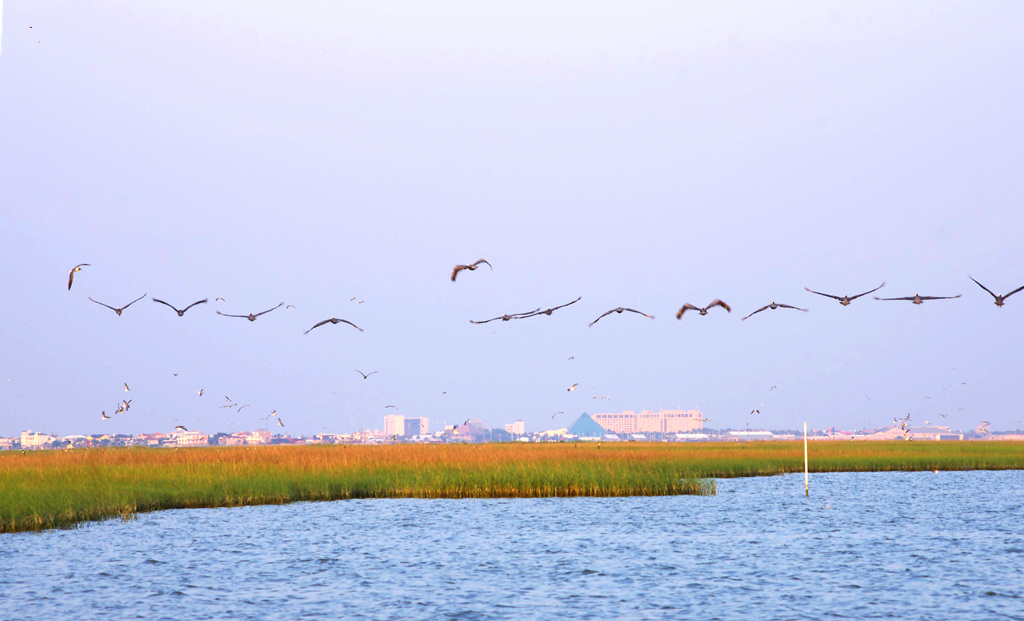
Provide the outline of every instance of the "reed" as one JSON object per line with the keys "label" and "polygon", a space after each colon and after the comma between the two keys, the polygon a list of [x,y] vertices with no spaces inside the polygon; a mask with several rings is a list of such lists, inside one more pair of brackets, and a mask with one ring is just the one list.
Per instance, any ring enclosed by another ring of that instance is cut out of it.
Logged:
{"label": "reed", "polygon": [[[466,498],[715,494],[714,478],[773,475],[803,469],[802,445],[797,442],[760,442],[743,444],[568,443],[548,444],[215,447],[183,449],[122,448],[0,453],[0,532],[34,531],[75,526],[83,522],[113,518],[132,519],[140,512],[177,508],[219,507],[358,498]],[[829,442],[812,444],[810,466],[811,472],[913,470],[1024,469],[1024,443]]]}

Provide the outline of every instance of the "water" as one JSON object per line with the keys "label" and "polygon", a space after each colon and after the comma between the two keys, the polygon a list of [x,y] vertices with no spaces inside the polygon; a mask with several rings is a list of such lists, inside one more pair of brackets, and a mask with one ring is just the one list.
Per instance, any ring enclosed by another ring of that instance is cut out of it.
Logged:
{"label": "water", "polygon": [[811,498],[803,498],[803,476],[718,480],[718,496],[593,499],[432,500],[364,500],[223,509],[179,510],[143,515],[135,522],[108,521],[77,530],[0,536],[0,619],[277,619],[301,617],[359,619],[829,619],[1024,619],[1024,471],[927,473],[841,473],[812,476]]}

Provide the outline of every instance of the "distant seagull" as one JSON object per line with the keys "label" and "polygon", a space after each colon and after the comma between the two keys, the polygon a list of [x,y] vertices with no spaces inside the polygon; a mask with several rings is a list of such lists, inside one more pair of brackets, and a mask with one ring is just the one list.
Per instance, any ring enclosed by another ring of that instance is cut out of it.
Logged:
{"label": "distant seagull", "polygon": [[130,400],[122,400],[124,412],[125,411],[126,411],[130,408],[130,404],[132,400],[128,399]]}
{"label": "distant seagull", "polygon": [[570,356],[569,355],[568,360],[573,360],[574,358],[574,356]]}
{"label": "distant seagull", "polygon": [[283,427],[284,425],[284,424],[281,418],[279,416],[276,421],[279,426]]}
{"label": "distant seagull", "polygon": [[261,417],[261,420],[267,420],[272,417],[276,415],[276,410],[273,410],[272,412],[265,417]]}
{"label": "distant seagull", "polygon": [[798,310],[805,312],[808,312],[808,309],[799,308],[797,307],[779,303],[772,301],[770,304],[760,308],[751,313],[747,316],[741,319],[744,320],[758,313],[767,309],[771,309],[774,310],[778,308],[786,308]]}
{"label": "distant seagull", "polygon": [[677,312],[677,320],[682,317],[686,310],[697,310],[702,317],[707,314],[708,310],[716,306],[720,306],[728,312],[731,312],[731,308],[724,302],[719,299],[715,299],[706,307],[700,308],[688,303],[684,304]]}
{"label": "distant seagull", "polygon": [[227,301],[222,297],[218,297],[214,299],[216,300],[214,301]]}
{"label": "distant seagull", "polygon": [[240,406],[236,412],[237,413],[238,413],[243,409],[246,407],[247,407],[251,404],[245,404],[241,406]]}
{"label": "distant seagull", "polygon": [[376,373],[379,371],[372,371],[368,373],[364,373],[357,369],[354,370],[361,375],[363,375],[362,376],[364,380],[368,378],[368,376]]}
{"label": "distant seagull", "polygon": [[250,322],[255,321],[258,316],[265,314],[274,310],[278,308],[284,304],[283,301],[276,306],[270,309],[255,314],[251,313],[247,315],[238,315],[226,314],[216,310],[217,314],[230,317],[234,317],[247,318]]}
{"label": "distant seagull", "polygon": [[553,419],[556,415],[565,413],[563,411],[559,411],[554,413],[553,413],[551,417]]}
{"label": "distant seagull", "polygon": [[68,286],[68,290],[71,289],[75,272],[80,271],[81,267],[90,266],[90,264],[86,264],[82,263],[84,264],[79,264],[70,270],[69,275]]}
{"label": "distant seagull", "polygon": [[578,385],[578,383],[574,383],[566,390],[569,391],[574,391]]}
{"label": "distant seagull", "polygon": [[911,301],[915,304],[920,305],[926,300],[953,299],[959,298],[963,294],[959,294],[955,296],[921,296],[918,294],[913,295],[915,296],[888,298],[884,298],[874,297],[875,300],[882,300],[889,301],[902,300]]}
{"label": "distant seagull", "polygon": [[491,264],[484,259],[480,259],[475,262],[467,265],[463,265],[459,264],[454,267],[451,277],[452,282],[455,282],[457,276],[460,271],[465,270],[474,271],[481,263],[486,264],[493,270]]}
{"label": "distant seagull", "polygon": [[590,327],[597,323],[600,319],[612,313],[616,313],[620,314],[624,311],[629,311],[635,313],[640,314],[648,318],[654,319],[654,317],[641,312],[630,308],[618,307],[604,313],[587,326]]}
{"label": "distant seagull", "polygon": [[759,409],[755,409],[751,410],[750,414],[754,414],[755,413],[760,414],[760,413]]}
{"label": "distant seagull", "polygon": [[105,410],[101,412],[102,420],[107,420],[111,418],[111,417],[105,414]]}
{"label": "distant seagull", "polygon": [[995,300],[995,305],[999,307],[1003,306],[1005,299],[1018,292],[1024,289],[1024,286],[1018,288],[1004,295],[997,295],[969,275],[969,278],[991,295],[992,295]]}
{"label": "distant seagull", "polygon": [[180,431],[188,431],[186,427],[182,425],[177,425],[176,427],[175,425],[175,430]]}
{"label": "distant seagull", "polygon": [[325,324],[329,323],[334,324],[341,323],[345,323],[355,328],[360,331],[364,331],[353,323],[349,321],[344,319],[340,319],[332,317],[332,318],[327,319],[319,322],[313,326],[308,330],[303,333],[307,334],[314,329]]}
{"label": "distant seagull", "polygon": [[198,396],[203,396],[204,392],[204,389],[200,389],[198,392]]}
{"label": "distant seagull", "polygon": [[497,320],[508,321],[514,319],[522,318],[538,314],[539,308],[524,313],[506,314],[486,320],[478,321],[470,320],[470,323],[477,324],[483,324]]}
{"label": "distant seagull", "polygon": [[90,297],[88,299],[96,303],[106,307],[112,310],[119,316],[121,315],[123,311],[136,302],[144,298],[147,294],[143,294],[143,295],[124,306],[125,307],[116,308],[95,300]]}
{"label": "distant seagull", "polygon": [[386,405],[385,408],[392,408],[398,410],[400,409],[393,405]]}
{"label": "distant seagull", "polygon": [[575,303],[579,301],[582,297],[579,297],[574,300],[568,303],[557,306],[552,308],[550,307],[545,310],[538,310],[523,316],[533,316],[542,314],[547,315],[551,315],[553,311],[566,307]]}
{"label": "distant seagull", "polygon": [[130,389],[127,383],[125,381],[124,386],[124,388],[126,392],[130,391]]}
{"label": "distant seagull", "polygon": [[193,303],[183,309],[179,309],[168,303],[164,301],[154,298],[152,298],[154,302],[163,304],[171,308],[177,312],[178,316],[183,316],[185,312],[194,306],[200,304],[208,303],[208,299],[204,299]]}
{"label": "distant seagull", "polygon": [[772,385],[769,390],[773,390],[777,387],[776,385]]}
{"label": "distant seagull", "polygon": [[885,286],[885,281],[880,286],[866,292],[853,296],[839,296],[818,292],[805,287],[806,291],[838,300],[841,305],[845,306],[850,304],[850,302],[858,298],[873,292]]}
{"label": "distant seagull", "polygon": [[297,308],[294,305],[290,304],[286,306],[286,309],[291,308]]}

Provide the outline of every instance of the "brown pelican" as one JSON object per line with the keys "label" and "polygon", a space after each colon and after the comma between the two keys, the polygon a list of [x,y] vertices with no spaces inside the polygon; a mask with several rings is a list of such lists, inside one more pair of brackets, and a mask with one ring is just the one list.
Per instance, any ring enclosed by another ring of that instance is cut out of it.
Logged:
{"label": "brown pelican", "polygon": [[476,324],[484,324],[496,320],[508,321],[514,319],[522,318],[538,314],[539,308],[524,313],[506,314],[486,320],[478,321],[470,320],[471,323]]}
{"label": "brown pelican", "polygon": [[825,293],[818,292],[805,287],[806,291],[838,300],[841,305],[845,306],[850,304],[850,302],[862,296],[872,293],[885,286],[885,281],[879,287],[863,293],[853,296],[847,296],[845,295],[841,297]]}
{"label": "brown pelican", "polygon": [[183,316],[185,312],[195,305],[206,303],[209,301],[205,299],[193,303],[183,309],[178,309],[172,305],[164,301],[154,298],[152,298],[154,302],[163,304],[171,308],[177,312],[178,316]]}
{"label": "brown pelican", "polygon": [[622,307],[618,307],[604,313],[587,326],[590,327],[597,323],[600,319],[614,312],[620,314],[624,311],[629,311],[635,313],[640,314],[648,318],[654,319],[654,317],[633,309],[629,308]]}
{"label": "brown pelican", "polygon": [[921,305],[925,300],[953,299],[961,297],[962,293],[955,296],[921,296],[918,294],[913,295],[915,296],[888,298],[880,298],[875,295],[874,300],[887,300],[885,301],[904,300],[911,301],[915,304]]}
{"label": "brown pelican", "polygon": [[312,330],[327,323],[336,324],[340,322],[345,323],[355,328],[360,331],[364,331],[353,323],[347,320],[332,317],[328,319],[321,321],[317,323],[308,330],[303,333],[308,334]]}
{"label": "brown pelican", "polygon": [[731,308],[724,302],[719,299],[715,299],[706,307],[700,308],[688,303],[684,304],[677,313],[677,319],[681,319],[681,318],[686,310],[697,310],[702,316],[707,314],[708,310],[716,306],[720,306],[728,312],[731,312]]}
{"label": "brown pelican", "polygon": [[484,259],[480,259],[475,262],[467,265],[456,265],[453,270],[451,277],[452,282],[455,282],[457,276],[460,271],[465,270],[474,271],[482,263],[487,264],[489,268],[493,269],[490,263]]}
{"label": "brown pelican", "polygon": [[361,375],[363,375],[362,376],[364,380],[368,378],[368,376],[376,373],[379,371],[372,371],[368,373],[364,373],[360,371],[357,369],[354,370]]}
{"label": "brown pelican", "polygon": [[568,303],[552,308],[550,307],[545,310],[541,310],[535,311],[529,314],[524,314],[523,317],[533,316],[543,314],[547,315],[551,315],[553,311],[560,309],[575,303],[579,301],[582,297],[578,297],[578,298]]}
{"label": "brown pelican", "polygon": [[81,267],[86,266],[90,266],[90,264],[86,264],[82,263],[84,264],[79,264],[72,268],[69,273],[68,290],[71,289],[75,272],[80,271]]}
{"label": "brown pelican", "polygon": [[774,310],[778,308],[786,308],[798,310],[805,312],[809,310],[779,303],[772,301],[770,304],[760,308],[742,319],[744,320],[750,317],[755,314],[767,309],[771,309]]}
{"label": "brown pelican", "polygon": [[147,294],[143,294],[143,295],[124,306],[125,307],[116,308],[95,300],[90,297],[88,299],[96,303],[106,307],[112,310],[119,316],[120,316],[123,310],[124,310],[136,302],[144,298]]}
{"label": "brown pelican", "polygon": [[176,427],[175,425],[175,430],[180,431],[188,431],[186,427],[182,425],[177,425]]}
{"label": "brown pelican", "polygon": [[995,304],[998,308],[1004,305],[1004,300],[1014,294],[1024,289],[1024,286],[1018,288],[1004,295],[997,295],[983,285],[979,282],[969,275],[969,278],[977,284],[983,289],[991,295],[992,295],[995,300]]}
{"label": "brown pelican", "polygon": [[255,314],[251,313],[247,315],[238,315],[226,314],[216,310],[217,314],[230,317],[234,317],[247,318],[250,322],[255,321],[258,316],[262,315],[278,308],[283,305],[283,301],[276,306],[270,309]]}

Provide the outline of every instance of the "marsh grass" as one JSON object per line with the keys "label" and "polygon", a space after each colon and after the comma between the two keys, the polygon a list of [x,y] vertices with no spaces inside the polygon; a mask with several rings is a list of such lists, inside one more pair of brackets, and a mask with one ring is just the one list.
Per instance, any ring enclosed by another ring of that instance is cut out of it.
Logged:
{"label": "marsh grass", "polygon": [[[627,443],[341,446],[216,447],[181,449],[116,448],[63,451],[0,452],[0,532],[34,531],[74,526],[83,522],[113,518],[132,520],[138,513],[173,508],[218,507],[359,498],[466,498],[715,494],[714,478],[774,475],[803,470],[802,442],[759,442],[740,445],[721,443],[681,444]],[[1024,443],[829,442],[812,444],[810,463],[812,472],[913,470],[1024,469]]]}

